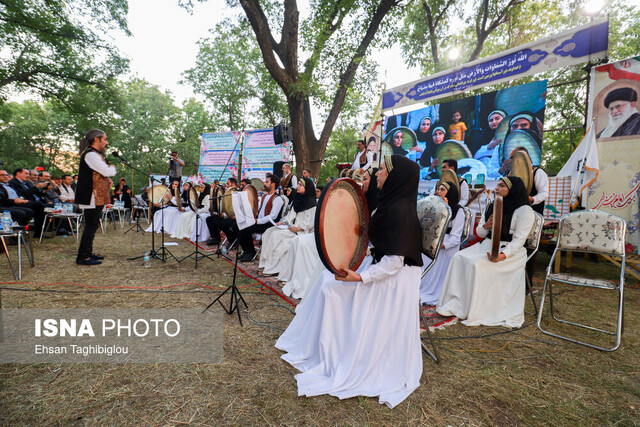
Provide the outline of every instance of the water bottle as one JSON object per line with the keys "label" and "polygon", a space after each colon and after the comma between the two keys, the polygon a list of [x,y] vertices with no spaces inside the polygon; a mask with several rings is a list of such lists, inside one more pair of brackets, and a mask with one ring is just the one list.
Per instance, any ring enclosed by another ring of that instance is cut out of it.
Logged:
{"label": "water bottle", "polygon": [[60,201],[56,201],[54,205],[54,210],[57,211],[61,211],[62,209],[62,205]]}
{"label": "water bottle", "polygon": [[12,227],[13,221],[11,215],[9,211],[5,210],[2,215],[1,223],[2,231],[3,232],[8,233],[12,231]]}
{"label": "water bottle", "polygon": [[150,257],[148,251],[145,251],[144,256],[144,260],[143,264],[145,268],[150,268],[151,266],[151,262]]}

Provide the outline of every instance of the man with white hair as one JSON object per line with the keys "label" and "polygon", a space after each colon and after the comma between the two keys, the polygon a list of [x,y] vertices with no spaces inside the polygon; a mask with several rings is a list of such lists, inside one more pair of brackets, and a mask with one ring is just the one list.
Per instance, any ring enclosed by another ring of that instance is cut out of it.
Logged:
{"label": "man with white hair", "polygon": [[638,97],[637,93],[633,88],[625,87],[615,89],[609,92],[604,100],[604,106],[607,108],[609,116],[609,125],[597,135],[597,138],[614,137],[633,135],[640,135],[640,114],[636,108],[636,102]]}

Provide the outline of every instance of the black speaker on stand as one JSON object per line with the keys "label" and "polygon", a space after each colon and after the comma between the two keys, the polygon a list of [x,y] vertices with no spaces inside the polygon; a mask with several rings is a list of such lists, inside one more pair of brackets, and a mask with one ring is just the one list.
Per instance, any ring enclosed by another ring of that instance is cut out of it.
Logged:
{"label": "black speaker on stand", "polygon": [[287,162],[283,161],[275,161],[273,165],[273,174],[277,176],[278,178],[282,178],[283,177],[283,173],[282,169],[283,165]]}

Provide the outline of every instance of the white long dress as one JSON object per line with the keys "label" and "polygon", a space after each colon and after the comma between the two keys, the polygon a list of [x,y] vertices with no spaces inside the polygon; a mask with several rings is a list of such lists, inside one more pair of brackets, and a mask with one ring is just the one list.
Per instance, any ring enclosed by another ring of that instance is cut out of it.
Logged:
{"label": "white long dress", "polygon": [[[443,242],[444,248],[440,250],[438,257],[433,266],[421,281],[420,290],[420,299],[423,304],[435,305],[439,300],[442,288],[452,257],[458,252],[461,241],[461,236],[464,228],[465,214],[463,209],[459,208],[457,213],[451,224],[451,231],[445,235]],[[431,263],[431,259],[422,254],[424,269]]]}
{"label": "white long dress", "polygon": [[[185,239],[183,238],[189,239],[194,242],[196,241],[196,213],[189,209],[180,216],[176,227],[171,236],[172,238]],[[198,210],[200,217],[200,221],[198,224],[198,233],[199,231],[198,241],[205,241],[209,239],[209,232],[205,221],[209,214],[209,195],[206,195],[202,202],[203,207]]]}
{"label": "white long dress", "polygon": [[293,257],[288,257],[287,262],[283,264],[277,280],[285,283],[282,290],[285,295],[298,299],[303,299],[306,297],[324,268],[318,254],[314,234],[310,233],[297,236],[292,240],[289,252],[296,255]]}
{"label": "white long dress", "polygon": [[359,269],[363,282],[337,282],[331,273],[326,270],[322,273],[309,294],[301,303],[295,317],[276,343],[276,347],[287,353],[281,357],[302,373],[296,375],[299,396],[311,396],[329,394],[342,399],[358,396],[379,396],[379,402],[392,408],[399,404],[418,387],[423,365],[421,352],[418,308],[419,288],[421,268],[402,265],[404,258],[400,256],[385,256],[376,265],[371,265],[372,257],[368,255]]}
{"label": "white long dress", "polygon": [[[280,272],[284,264],[291,262],[295,262],[297,257],[290,253],[289,249],[292,241],[297,234],[292,232],[287,229],[280,229],[276,227],[271,227],[264,232],[262,236],[262,246],[259,267],[264,269],[263,274],[275,274]],[[316,207],[312,207],[297,214],[292,208],[283,220],[294,226],[301,228],[298,234],[309,233],[313,232]]]}
{"label": "white long dress", "polygon": [[[491,239],[485,239],[480,243],[458,252],[453,256],[437,307],[437,313],[446,316],[454,315],[461,319],[466,319],[462,323],[469,326],[485,325],[494,326],[519,327],[524,321],[526,250],[523,246],[535,220],[533,209],[528,206],[522,206],[514,211],[510,226],[511,242],[501,242],[501,251],[507,256],[505,260],[495,263],[488,260],[487,253],[491,251]],[[485,237],[489,232],[482,227],[484,223],[484,215],[476,231],[480,237]]]}
{"label": "white long dress", "polygon": [[[175,197],[170,200],[174,206],[168,206],[155,212],[153,219],[153,232],[162,233],[163,228],[165,233],[169,235],[173,233],[180,217],[184,213],[179,211],[175,205],[177,205]],[[152,228],[151,225],[146,231],[150,232]]]}

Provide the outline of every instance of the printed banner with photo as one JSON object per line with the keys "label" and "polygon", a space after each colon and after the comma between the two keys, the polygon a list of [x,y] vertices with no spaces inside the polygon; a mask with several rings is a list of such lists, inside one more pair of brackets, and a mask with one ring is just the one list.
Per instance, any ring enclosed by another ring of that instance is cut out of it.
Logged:
{"label": "printed banner with photo", "polygon": [[[222,182],[232,176],[237,177],[239,151],[240,145],[239,141],[242,136],[242,132],[239,131],[212,133],[203,133],[200,154],[199,173],[207,183],[218,179]],[[273,164],[277,161],[288,161],[290,154],[290,144],[274,145],[273,130],[269,128],[256,130],[245,131],[245,136],[241,179],[248,178],[258,178],[264,180],[267,173],[273,171]]]}
{"label": "printed banner with photo", "polygon": [[546,99],[547,81],[543,80],[440,104],[385,118],[384,135],[381,154],[401,154],[419,163],[421,167],[421,180],[439,179],[443,161],[447,159],[458,161],[458,173],[462,175],[471,174],[475,182],[481,174],[486,179],[498,179],[509,165],[509,155],[513,149],[523,146],[529,151],[533,166],[539,166],[541,161],[542,137]]}
{"label": "printed banner with photo", "polygon": [[593,21],[588,24],[487,57],[463,65],[457,68],[441,72],[388,90],[383,93],[382,111],[400,108],[446,96],[462,93],[467,90],[480,88],[487,85],[515,79],[559,68],[595,60],[606,56],[608,47],[608,18]]}
{"label": "printed banner with photo", "polygon": [[638,97],[640,93],[640,56],[617,62],[603,65],[594,68],[591,75],[590,117],[595,121],[596,139],[599,163],[599,176],[589,189],[588,207],[605,211],[621,217],[627,222],[627,241],[637,246],[639,241],[638,227],[639,223],[640,159],[640,114],[638,110]]}

